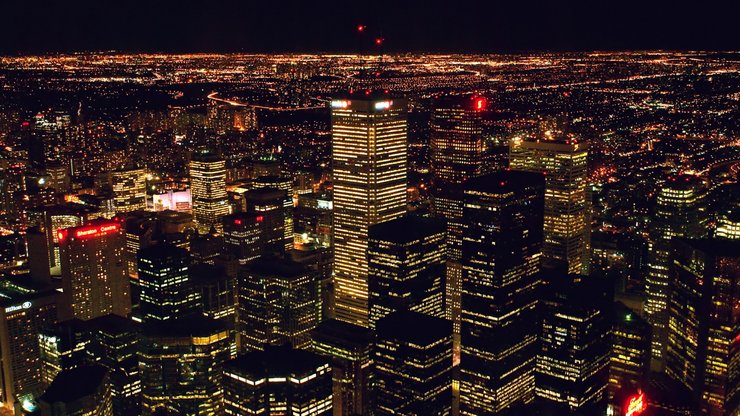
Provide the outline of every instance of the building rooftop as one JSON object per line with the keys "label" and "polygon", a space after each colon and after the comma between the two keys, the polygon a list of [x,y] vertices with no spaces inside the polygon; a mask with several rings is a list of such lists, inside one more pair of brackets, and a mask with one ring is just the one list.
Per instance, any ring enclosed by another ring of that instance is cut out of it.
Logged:
{"label": "building rooftop", "polygon": [[453,327],[452,322],[448,320],[410,311],[398,311],[392,313],[381,319],[376,323],[377,334],[379,339],[394,339],[412,343],[419,345],[426,345],[447,337],[452,338]]}
{"label": "building rooftop", "polygon": [[446,232],[446,223],[444,219],[417,216],[408,214],[393,220],[373,225],[369,229],[369,239],[385,241],[400,244],[411,242],[432,235]]}
{"label": "building rooftop", "polygon": [[343,346],[347,348],[359,346],[361,347],[369,345],[374,341],[375,335],[371,329],[334,319],[330,319],[322,322],[312,331],[312,337],[315,342],[319,340],[329,342],[333,345]]}
{"label": "building rooftop", "polygon": [[224,363],[224,371],[233,371],[246,376],[250,376],[254,378],[275,377],[285,377],[309,374],[318,368],[325,365],[329,365],[328,359],[312,352],[306,350],[294,349],[287,346],[282,346],[278,347],[268,347],[263,351],[251,352]]}
{"label": "building rooftop", "polygon": [[287,278],[305,275],[307,271],[306,267],[300,263],[290,260],[275,256],[263,256],[250,262],[244,266],[243,270],[249,273],[265,276],[274,276]]}
{"label": "building rooftop", "polygon": [[507,193],[513,190],[533,186],[545,188],[545,175],[541,173],[529,172],[513,170],[500,170],[492,173],[470,179],[466,184],[466,190],[470,190],[494,193]]}
{"label": "building rooftop", "polygon": [[70,403],[78,400],[84,397],[92,395],[98,392],[106,377],[107,373],[107,369],[100,365],[92,365],[90,366],[83,366],[61,371],[55,378],[44,394],[40,397],[40,401],[50,403]]}

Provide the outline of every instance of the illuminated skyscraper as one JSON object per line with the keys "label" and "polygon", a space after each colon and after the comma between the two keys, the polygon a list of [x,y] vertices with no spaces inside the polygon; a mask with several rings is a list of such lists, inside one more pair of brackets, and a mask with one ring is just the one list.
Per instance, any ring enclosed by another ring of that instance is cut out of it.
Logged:
{"label": "illuminated skyscraper", "polygon": [[715,234],[716,238],[731,239],[740,239],[740,208],[735,208],[723,213],[719,216],[718,223]]}
{"label": "illuminated skyscraper", "polygon": [[243,194],[246,206],[246,212],[250,214],[256,214],[254,220],[259,222],[260,228],[262,235],[262,251],[266,252],[281,253],[292,248],[293,241],[293,237],[292,219],[291,215],[292,209],[286,208],[286,203],[290,203],[290,199],[285,190],[268,187],[264,187],[251,190]]}
{"label": "illuminated skyscraper", "polygon": [[375,357],[376,374],[375,387],[375,415],[401,415],[405,416],[428,415],[450,415],[452,406],[452,323],[444,319],[409,311],[396,311],[377,321],[377,337]]}
{"label": "illuminated skyscraper", "polygon": [[525,139],[515,138],[510,141],[510,151],[509,160],[511,169],[546,173],[545,210],[543,258],[566,262],[570,273],[589,274],[590,250],[590,211],[591,207],[587,167],[588,145],[564,133],[548,130],[538,137]]}
{"label": "illuminated skyscraper", "polygon": [[265,247],[268,246],[266,239],[269,233],[263,233],[264,215],[253,213],[246,213],[238,212],[224,217],[223,223],[225,252],[237,260],[240,265],[244,265],[262,255],[265,251]]}
{"label": "illuminated skyscraper", "polygon": [[713,416],[728,416],[740,414],[740,333],[738,306],[740,302],[740,242],[731,240],[694,240],[675,238],[672,245],[671,265],[672,289],[668,307],[668,334],[665,352],[666,374],[687,387],[693,394],[693,398],[699,405],[701,414]]}
{"label": "illuminated skyscraper", "polygon": [[670,176],[658,192],[654,214],[651,221],[650,242],[648,257],[648,273],[645,281],[646,303],[644,308],[646,317],[653,327],[652,367],[659,370],[664,366],[663,355],[667,333],[667,306],[669,298],[669,287],[671,279],[669,274],[671,242],[674,237],[700,238],[706,235],[705,220],[703,211],[705,202],[706,184],[699,176],[685,175]]}
{"label": "illuminated skyscraper", "polygon": [[645,385],[650,368],[652,328],[647,321],[633,312],[621,303],[616,303],[612,321],[612,346],[610,358],[609,377],[609,396],[612,403],[620,390],[630,389],[634,391]]}
{"label": "illuminated skyscraper", "polygon": [[161,243],[139,250],[138,260],[140,295],[140,314],[144,322],[153,321],[163,321],[191,316],[200,312],[200,297],[191,281],[189,273],[190,264],[188,252],[186,250],[170,244]]}
{"label": "illuminated skyscraper", "polygon": [[126,264],[124,255],[125,241],[121,224],[114,221],[96,220],[85,225],[61,230],[58,237],[61,247],[62,293],[59,313],[62,320],[74,318],[86,320],[110,314],[126,317],[131,313],[131,298],[129,277],[126,271]]}
{"label": "illuminated skyscraper", "polygon": [[144,168],[135,168],[133,169],[115,171],[111,172],[111,181],[114,197],[114,203],[116,212],[127,212],[146,209],[146,172]]}
{"label": "illuminated skyscraper", "polygon": [[230,359],[232,339],[229,329],[221,322],[201,316],[185,319],[144,323],[139,357],[141,373],[142,399],[142,415],[149,416],[156,414],[157,409],[164,408],[176,415],[193,415],[214,416],[222,414],[223,391],[222,386],[223,363]]}
{"label": "illuminated skyscraper", "polygon": [[341,320],[364,326],[368,325],[367,249],[368,229],[371,225],[400,217],[406,210],[407,162],[407,102],[402,99],[391,99],[380,94],[360,94],[332,101],[332,160],[334,192],[333,197],[334,268],[336,299],[336,317]]}
{"label": "illuminated skyscraper", "polygon": [[534,373],[537,350],[538,321],[536,312],[542,241],[545,180],[543,174],[514,171],[500,171],[469,180],[465,188],[463,251],[462,312],[461,316],[460,399],[460,414],[465,415],[497,415],[517,402],[530,402],[534,396]]}
{"label": "illuminated skyscraper", "polygon": [[333,404],[334,414],[340,416],[346,416],[367,415],[371,414],[371,385],[373,374],[373,348],[375,341],[375,333],[370,329],[334,319],[322,321],[311,334],[313,351],[328,358],[332,364],[333,372]]}
{"label": "illuminated skyscraper", "polygon": [[369,229],[368,259],[369,269],[368,281],[370,314],[369,319],[370,327],[374,328],[379,319],[395,311],[410,310],[438,317],[444,317],[443,302],[444,295],[445,247],[446,226],[443,220],[419,217],[408,215],[397,219],[373,225]]}
{"label": "illuminated skyscraper", "polygon": [[189,168],[191,192],[194,217],[199,233],[206,234],[214,227],[219,233],[222,229],[222,218],[230,212],[227,201],[225,160],[214,153],[207,151],[193,153]]}
{"label": "illuminated skyscraper", "polygon": [[481,116],[486,107],[487,102],[484,98],[474,96],[466,97],[450,97],[437,102],[432,116],[431,129],[432,170],[435,177],[435,186],[433,194],[433,210],[435,214],[447,220],[447,255],[445,309],[447,318],[455,323],[455,333],[459,335],[460,299],[460,286],[462,275],[460,260],[462,253],[462,225],[463,197],[461,184],[471,178],[485,173],[488,168],[484,162],[484,148]]}
{"label": "illuminated skyscraper", "polygon": [[238,315],[237,330],[239,338],[239,344],[242,349],[251,351],[262,350],[267,346],[289,344],[295,348],[307,348],[310,344],[309,332],[318,325],[320,309],[318,279],[315,271],[310,270],[298,263],[274,257],[261,257],[248,264],[239,271],[238,294]]}
{"label": "illuminated skyscraper", "polygon": [[224,366],[223,388],[224,392],[224,414],[229,415],[298,416],[332,416],[332,386],[331,367],[328,359],[312,352],[284,347],[271,347],[263,351],[248,353],[228,362]]}
{"label": "illuminated skyscraper", "polygon": [[610,345],[610,317],[607,310],[612,303],[606,288],[607,280],[600,277],[590,277],[578,275],[558,276],[549,283],[542,308],[541,347],[537,357],[536,376],[536,394],[538,398],[567,406],[571,412],[581,411],[587,414],[599,414],[606,409]]}
{"label": "illuminated skyscraper", "polygon": [[35,400],[43,391],[45,385],[42,375],[42,366],[38,336],[42,328],[53,325],[57,319],[57,301],[59,293],[52,288],[37,287],[24,284],[12,278],[5,278],[0,281],[0,352],[0,408],[33,410]]}
{"label": "illuminated skyscraper", "polygon": [[110,384],[108,380],[108,371],[104,366],[94,365],[92,366],[83,366],[61,372],[39,400],[40,416],[113,416]]}

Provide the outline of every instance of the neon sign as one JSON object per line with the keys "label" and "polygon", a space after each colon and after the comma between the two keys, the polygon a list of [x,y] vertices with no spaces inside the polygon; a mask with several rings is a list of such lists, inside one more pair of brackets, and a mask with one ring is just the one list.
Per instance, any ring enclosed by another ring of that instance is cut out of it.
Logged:
{"label": "neon sign", "polygon": [[475,103],[475,106],[476,110],[483,110],[485,107],[485,100],[482,98],[478,98]]}
{"label": "neon sign", "polygon": [[[74,237],[83,239],[86,238],[101,236],[107,235],[118,231],[121,225],[117,223],[110,223],[91,227],[79,228],[74,231]],[[57,236],[60,242],[66,238],[70,229],[66,229],[58,232]]]}
{"label": "neon sign", "polygon": [[625,408],[625,416],[638,416],[642,414],[647,408],[647,402],[644,394],[642,391],[638,391],[638,394],[630,397]]}
{"label": "neon sign", "polygon": [[331,101],[331,107],[334,108],[340,108],[344,109],[348,107],[350,105],[350,101],[346,100],[335,100]]}
{"label": "neon sign", "polygon": [[374,104],[374,108],[377,110],[383,110],[387,109],[391,107],[393,103],[393,101],[379,101]]}

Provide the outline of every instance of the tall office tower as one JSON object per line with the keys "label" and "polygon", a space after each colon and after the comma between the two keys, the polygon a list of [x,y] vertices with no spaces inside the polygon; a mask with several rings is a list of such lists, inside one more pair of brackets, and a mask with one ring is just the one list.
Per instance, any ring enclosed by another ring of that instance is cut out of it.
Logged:
{"label": "tall office tower", "polygon": [[606,289],[606,278],[575,275],[557,276],[549,285],[542,309],[541,349],[537,356],[536,375],[536,395],[544,400],[567,406],[571,412],[582,412],[586,414],[599,414],[606,409],[609,366],[611,318],[608,310],[612,302]]}
{"label": "tall office tower", "polygon": [[52,162],[48,162],[44,170],[49,177],[49,187],[60,193],[65,193],[69,191],[70,187],[69,167],[57,161]]}
{"label": "tall office tower", "polygon": [[144,323],[139,356],[141,375],[142,401],[142,416],[152,416],[162,407],[176,415],[196,415],[213,416],[222,414],[222,403],[223,399],[222,378],[223,363],[229,359],[232,341],[229,329],[221,322],[201,316],[190,317],[192,318]]}
{"label": "tall office tower", "polygon": [[266,243],[265,239],[266,235],[262,232],[264,221],[264,216],[257,213],[246,213],[238,212],[224,217],[223,221],[224,237],[224,251],[238,261],[240,265],[244,265],[248,262],[257,258],[263,254]]}
{"label": "tall office tower", "polygon": [[263,351],[251,352],[227,362],[223,369],[224,414],[229,415],[241,415],[290,416],[308,415],[325,416],[332,415],[332,389],[331,368],[328,359],[308,351],[281,347],[271,347]]}
{"label": "tall office tower", "polygon": [[87,350],[90,340],[88,334],[89,328],[85,321],[77,319],[72,319],[44,327],[38,332],[38,337],[42,377],[44,384],[48,386],[61,371],[71,369],[84,364],[87,360]]}
{"label": "tall office tower", "polygon": [[131,313],[131,303],[130,284],[124,256],[125,242],[120,223],[106,220],[95,220],[83,226],[64,229],[59,232],[59,239],[61,248],[62,292],[59,314],[62,320],[74,318],[86,320],[113,313],[125,317]]}
{"label": "tall office tower", "polygon": [[311,334],[313,351],[328,358],[332,365],[332,374],[333,384],[332,391],[334,415],[345,416],[368,415],[372,413],[370,395],[373,373],[373,348],[375,340],[375,334],[370,329],[334,319],[322,321]]}
{"label": "tall office tower", "polygon": [[132,320],[115,315],[107,315],[86,322],[89,332],[90,343],[87,348],[87,353],[89,360],[108,368],[108,379],[111,389],[111,395],[113,416],[126,416],[140,413],[141,407],[141,380],[138,359],[139,338],[141,330],[140,325]]}
{"label": "tall office tower", "polygon": [[393,99],[371,92],[332,101],[332,129],[333,199],[334,271],[335,281],[335,311],[337,319],[364,326],[368,326],[367,247],[368,229],[371,225],[397,218],[406,212],[407,163],[407,101],[400,99]]}
{"label": "tall office tower", "polygon": [[619,301],[614,308],[612,318],[612,347],[610,357],[609,380],[609,397],[612,404],[620,391],[629,390],[634,391],[645,385],[650,368],[652,328],[646,320],[636,314]]}
{"label": "tall office tower", "polygon": [[144,322],[155,321],[164,321],[191,316],[200,312],[200,296],[190,279],[189,270],[190,264],[189,255],[186,250],[171,244],[159,243],[140,250],[138,256],[138,260],[140,295],[140,314]]}
{"label": "tall office tower", "polygon": [[669,177],[658,191],[654,214],[651,222],[648,258],[648,272],[645,282],[646,302],[644,308],[647,320],[653,325],[652,358],[652,368],[658,370],[663,369],[665,363],[663,358],[667,333],[669,286],[671,279],[669,274],[671,242],[674,237],[700,238],[706,235],[704,212],[706,185],[703,179],[697,176],[684,174]]}
{"label": "tall office tower", "polygon": [[108,371],[104,366],[93,365],[91,366],[84,366],[62,371],[40,398],[38,407],[42,416],[113,416],[110,386],[108,382]]}
{"label": "tall office tower", "polygon": [[123,216],[117,216],[117,218],[123,217],[123,225],[126,243],[126,250],[125,254],[128,273],[133,285],[138,285],[138,266],[137,255],[140,249],[147,247],[155,242],[158,235],[157,231],[158,225],[156,214],[149,212],[139,211],[137,212],[130,212]]}
{"label": "tall office tower", "polygon": [[227,202],[225,159],[212,152],[202,151],[193,154],[189,166],[189,172],[194,219],[201,234],[209,233],[213,227],[219,233],[222,229],[222,218],[230,212]]}
{"label": "tall office tower", "polygon": [[224,240],[223,236],[209,233],[210,234],[200,234],[191,238],[189,246],[190,252],[190,257],[193,264],[203,264],[214,265],[218,257],[222,255],[224,251]]}
{"label": "tall office tower", "polygon": [[461,329],[460,386],[460,411],[462,415],[498,414],[518,402],[530,402],[534,396],[534,370],[537,351],[537,335],[539,331],[536,312],[542,241],[545,182],[543,174],[513,171],[501,171],[469,180],[465,189],[465,230],[463,238],[463,265]]}
{"label": "tall office tower", "polygon": [[[293,184],[292,178],[284,176],[274,176],[261,176],[256,178],[252,184],[254,189],[259,189],[263,188],[272,189],[278,189],[283,192],[282,199],[283,216],[284,225],[283,227],[285,251],[289,250],[293,248],[294,238],[294,231]],[[246,198],[247,210],[251,211],[249,198]]]}
{"label": "tall office tower", "polygon": [[215,319],[227,318],[230,323],[234,323],[236,318],[236,312],[235,297],[236,299],[235,279],[227,273],[227,269],[222,265],[214,265],[201,264],[192,267],[190,271],[192,282],[198,292],[202,307],[202,313],[206,316]]}
{"label": "tall office tower", "polygon": [[38,338],[41,328],[55,324],[57,317],[57,308],[58,292],[50,288],[32,286],[11,278],[5,278],[0,281],[0,352],[0,408],[15,409],[18,413],[23,409],[32,410],[35,400],[43,391],[45,385],[42,375],[42,366]]}
{"label": "tall office tower", "polygon": [[379,320],[377,324],[377,340],[374,360],[376,366],[375,415],[452,415],[452,323],[444,319],[409,311],[396,311]]}
{"label": "tall office tower", "polygon": [[740,242],[733,240],[693,240],[678,238],[673,240],[673,249],[670,263],[673,289],[668,304],[668,333],[665,357],[667,375],[685,385],[693,394],[694,398],[699,404],[701,414],[715,416],[728,416],[740,414],[740,353],[738,346],[740,339],[739,315],[740,295]]}
{"label": "tall office tower", "polygon": [[247,213],[255,214],[257,219],[261,226],[261,230],[265,244],[263,250],[272,252],[281,253],[292,248],[293,240],[292,206],[290,212],[286,207],[286,203],[289,199],[285,190],[269,187],[264,187],[248,191],[243,194]]}
{"label": "tall office tower", "polygon": [[146,172],[144,168],[136,168],[132,169],[122,170],[111,172],[111,183],[113,191],[115,210],[117,212],[127,212],[139,210],[145,210],[147,206],[146,201]]}
{"label": "tall office tower", "polygon": [[716,238],[731,239],[740,239],[740,208],[737,207],[720,214],[715,234]]}
{"label": "tall office tower", "polygon": [[538,137],[525,139],[512,139],[510,143],[509,163],[511,169],[546,173],[545,215],[544,230],[543,258],[567,262],[569,273],[588,274],[590,267],[590,215],[591,207],[587,168],[588,144],[571,137],[567,133],[548,130]]}
{"label": "tall office tower", "polygon": [[410,310],[438,317],[444,317],[443,301],[444,297],[445,254],[446,223],[442,220],[407,215],[397,219],[373,225],[369,227],[368,253],[369,327],[374,328],[378,320],[395,311]]}
{"label": "tall office tower", "polygon": [[262,350],[267,346],[289,344],[295,348],[307,348],[310,344],[309,332],[318,325],[320,308],[317,274],[296,262],[275,257],[261,257],[250,263],[239,271],[238,292],[238,317],[237,328],[240,349],[249,351]]}

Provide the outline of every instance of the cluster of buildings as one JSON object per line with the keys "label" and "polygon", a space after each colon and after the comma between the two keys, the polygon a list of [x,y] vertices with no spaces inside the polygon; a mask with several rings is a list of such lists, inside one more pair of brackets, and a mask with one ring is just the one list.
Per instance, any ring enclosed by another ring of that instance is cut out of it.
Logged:
{"label": "cluster of buildings", "polygon": [[[591,241],[593,188],[589,178],[589,141],[558,124],[547,124],[530,136],[510,139],[506,166],[492,160],[482,137],[482,115],[489,102],[481,95],[452,96],[437,100],[430,120],[431,186],[430,211],[409,209],[408,101],[383,91],[357,90],[331,99],[331,183],[322,188],[288,176],[273,159],[256,159],[247,178],[228,174],[227,155],[205,148],[189,154],[187,186],[192,206],[159,211],[146,203],[150,182],[146,168],[133,167],[110,172],[110,198],[79,194],[73,201],[25,201],[27,265],[8,266],[0,282],[0,402],[4,411],[17,415],[471,415],[702,415],[729,416],[740,413],[740,224],[736,207],[711,216],[706,177],[678,171],[659,185],[652,216],[643,293],[637,298],[601,267]],[[65,186],[64,177],[50,180]]]}

